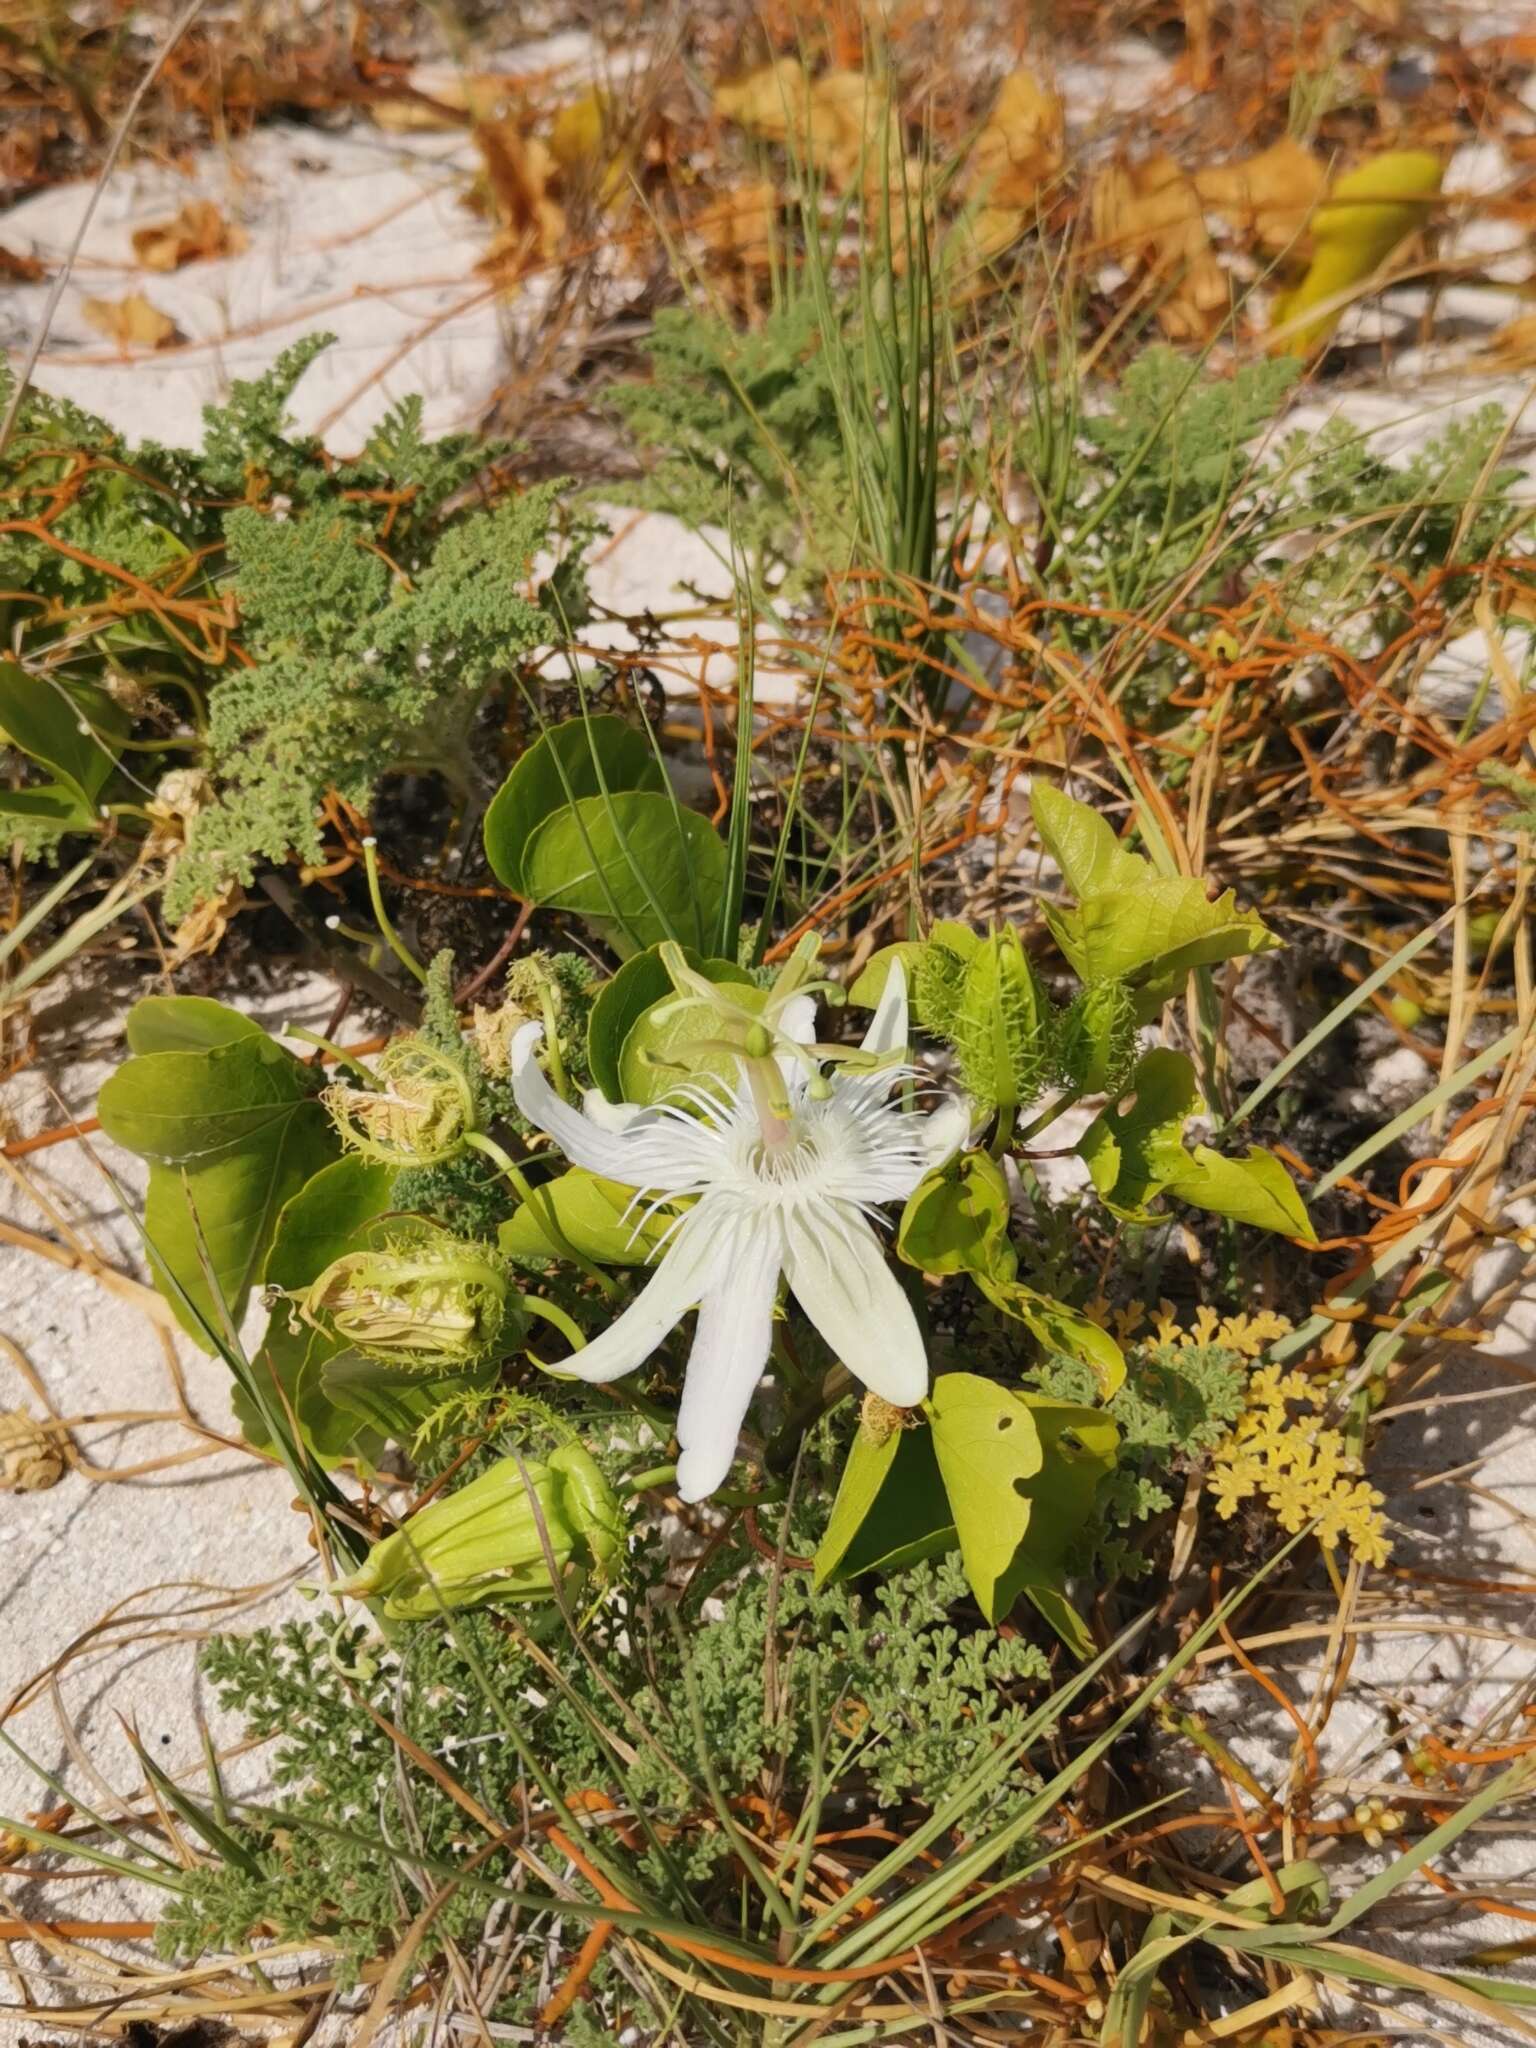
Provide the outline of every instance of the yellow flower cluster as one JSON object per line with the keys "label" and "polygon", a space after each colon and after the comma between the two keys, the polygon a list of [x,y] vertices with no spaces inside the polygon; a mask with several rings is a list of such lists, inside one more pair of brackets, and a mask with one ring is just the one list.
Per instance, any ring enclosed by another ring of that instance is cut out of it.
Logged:
{"label": "yellow flower cluster", "polygon": [[1262,1496],[1284,1529],[1294,1534],[1315,1521],[1318,1539],[1330,1548],[1344,1542],[1359,1561],[1383,1566],[1391,1554],[1380,1509],[1384,1496],[1360,1477],[1360,1462],[1349,1453],[1343,1436],[1314,1414],[1293,1412],[1298,1404],[1312,1404],[1316,1391],[1302,1374],[1268,1366],[1252,1375],[1245,1410],[1226,1437],[1213,1449],[1209,1490],[1222,1517],[1229,1518],[1243,1500]]}
{"label": "yellow flower cluster", "polygon": [[1248,1359],[1258,1358],[1269,1344],[1290,1333],[1292,1326],[1287,1318],[1269,1311],[1221,1317],[1208,1305],[1199,1306],[1189,1327],[1179,1325],[1175,1305],[1164,1298],[1155,1312],[1137,1299],[1116,1310],[1101,1295],[1086,1305],[1085,1312],[1123,1344],[1139,1338],[1166,1347],[1228,1349]]}

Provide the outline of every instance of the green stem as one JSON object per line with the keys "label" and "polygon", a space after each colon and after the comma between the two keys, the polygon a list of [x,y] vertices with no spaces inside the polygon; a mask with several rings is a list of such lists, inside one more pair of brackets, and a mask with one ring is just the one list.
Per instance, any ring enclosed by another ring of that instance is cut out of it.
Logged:
{"label": "green stem", "polygon": [[585,1348],[587,1339],[574,1320],[563,1308],[540,1297],[523,1295],[521,1299],[523,1309],[549,1323],[564,1335],[572,1347],[573,1351]]}
{"label": "green stem", "polygon": [[326,1052],[334,1062],[356,1075],[370,1090],[377,1085],[377,1079],[365,1065],[333,1041],[304,1027],[289,1024],[281,1034],[312,1045]]}
{"label": "green stem", "polygon": [[1021,1147],[1027,1144],[1031,1138],[1054,1122],[1078,1101],[1082,1092],[1078,1089],[1073,1089],[1055,1100],[1016,1134],[1016,1144]]}
{"label": "green stem", "polygon": [[568,1102],[572,1093],[560,1050],[558,1026],[552,995],[547,986],[541,986],[539,992],[544,1025],[544,1047],[549,1059],[552,1081],[557,1093]]}
{"label": "green stem", "polygon": [[385,911],[378,868],[375,837],[368,835],[362,842],[367,882],[371,904],[380,932],[391,951],[418,983],[426,984],[428,974],[396,933]]}
{"label": "green stem", "polygon": [[676,1479],[677,1465],[673,1462],[648,1469],[627,1479],[624,1483],[624,1490],[631,1495],[637,1495],[645,1491],[670,1484]]}
{"label": "green stem", "polygon": [[609,1302],[617,1301],[620,1293],[618,1285],[576,1250],[560,1225],[546,1191],[535,1189],[517,1164],[503,1148],[482,1132],[469,1132],[464,1142],[493,1160],[499,1166],[523,1201],[530,1206],[541,1228],[560,1253],[598,1287]]}

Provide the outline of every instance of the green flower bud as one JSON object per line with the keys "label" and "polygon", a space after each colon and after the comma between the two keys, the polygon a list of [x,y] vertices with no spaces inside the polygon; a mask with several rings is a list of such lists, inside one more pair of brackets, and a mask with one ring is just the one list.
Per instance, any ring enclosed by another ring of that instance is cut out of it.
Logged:
{"label": "green flower bud", "polygon": [[382,1600],[385,1617],[404,1620],[429,1619],[445,1607],[462,1608],[494,1602],[524,1602],[552,1600],[555,1591],[540,1525],[560,1578],[608,1569],[623,1551],[626,1532],[620,1503],[590,1455],[578,1445],[564,1445],[552,1453],[547,1464],[506,1458],[464,1487],[430,1503],[372,1549],[360,1569],[334,1589],[356,1597]]}
{"label": "green flower bud", "polygon": [[1136,1008],[1133,994],[1123,981],[1107,980],[1085,987],[1059,1020],[1056,1045],[1057,1062],[1064,1079],[1082,1093],[1115,1095],[1128,1079],[1136,1057]]}
{"label": "green flower bud", "polygon": [[379,1247],[347,1253],[335,1260],[297,1300],[301,1316],[314,1327],[365,1354],[406,1371],[438,1374],[463,1371],[493,1353],[501,1341],[517,1334],[508,1324],[518,1315],[517,1297],[511,1293],[504,1263],[489,1247],[464,1241],[433,1224],[408,1224]]}
{"label": "green flower bud", "polygon": [[377,1088],[362,1088],[348,1082],[335,1082],[321,1096],[346,1146],[390,1166],[430,1165],[454,1156],[475,1124],[474,1093],[462,1066],[449,1054],[412,1035],[395,1041],[380,1055],[373,1068]]}
{"label": "green flower bud", "polygon": [[1051,1010],[1015,931],[1010,928],[989,936],[965,963],[949,1024],[941,1027],[956,1048],[964,1086],[975,1102],[1008,1115],[1034,1098],[1048,1079],[1050,1066]]}

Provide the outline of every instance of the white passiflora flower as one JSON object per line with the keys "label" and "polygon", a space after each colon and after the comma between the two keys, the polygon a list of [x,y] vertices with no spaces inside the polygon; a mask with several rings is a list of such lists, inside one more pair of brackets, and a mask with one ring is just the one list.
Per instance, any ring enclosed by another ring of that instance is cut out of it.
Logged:
{"label": "white passiflora flower", "polygon": [[969,1109],[953,1098],[925,1116],[901,1108],[892,1086],[913,1077],[898,1061],[907,1039],[906,976],[895,963],[857,1060],[825,1077],[810,1048],[815,1002],[805,996],[784,1007],[775,1035],[806,1050],[741,1060],[744,1076],[736,1086],[685,1084],[676,1100],[647,1108],[611,1105],[589,1095],[587,1114],[560,1100],[533,1057],[543,1029],[536,1022],[520,1029],[511,1047],[513,1092],[522,1114],[551,1137],[573,1164],[636,1190],[636,1204],[697,1196],[672,1232],[658,1267],[635,1301],[562,1368],[595,1383],[616,1379],[641,1365],[694,1303],[700,1311],[678,1419],[678,1492],[687,1501],[704,1499],[728,1474],[747,1407],[769,1357],[773,1308],[781,1275],[836,1357],[871,1390],[898,1407],[915,1405],[928,1389],[927,1360],[913,1310],[887,1264],[870,1219],[882,1205],[905,1201],[925,1174],[948,1159],[968,1136]]}

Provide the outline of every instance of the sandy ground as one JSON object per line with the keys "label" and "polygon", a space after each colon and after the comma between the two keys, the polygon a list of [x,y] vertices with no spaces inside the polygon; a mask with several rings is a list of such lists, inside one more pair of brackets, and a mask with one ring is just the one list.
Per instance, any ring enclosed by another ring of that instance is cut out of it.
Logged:
{"label": "sandy ground", "polygon": [[[474,425],[493,397],[532,304],[499,302],[474,269],[486,232],[461,203],[474,161],[464,138],[275,126],[198,161],[186,176],[147,166],[111,180],[36,379],[140,436],[195,441],[199,407],[317,325],[339,336],[299,386],[294,410],[335,449],[355,449],[394,398],[423,391],[429,432]],[[124,1720],[168,1771],[196,1769],[203,1697],[193,1669],[197,1634],[230,1618],[278,1613],[309,1556],[283,1475],[235,1449],[118,1485],[72,1473],[47,1492],[0,1496],[0,1705],[26,1698],[4,1727],[48,1771],[106,1811],[138,1778]],[[1404,1564],[1526,1586],[1536,1565],[1536,1467],[1525,1399],[1494,1359],[1536,1369],[1536,1295],[1504,1312],[1484,1359],[1435,1393],[1481,1390],[1496,1397],[1401,1417],[1383,1447]],[[1385,1748],[1398,1734],[1529,1699],[1535,1670],[1517,1596],[1489,1594],[1473,1627],[1464,1607],[1414,1604],[1422,1588],[1398,1579],[1376,1632],[1363,1637],[1327,1737],[1326,1770],[1358,1795],[1399,1773]],[[10,1247],[0,1248],[0,1332],[24,1353],[63,1415],[169,1406],[172,1385],[157,1324],[95,1280]],[[1490,400],[1518,411],[1526,385],[1476,374],[1478,342],[1509,313],[1508,296],[1468,291],[1439,316],[1450,343],[1399,358],[1379,385],[1312,402],[1293,422],[1310,427],[1341,406],[1404,457],[1450,414]],[[0,1186],[0,1217],[57,1237],[39,1194],[125,1273],[138,1269],[136,1237],[101,1166],[132,1196],[138,1166],[99,1140],[41,1152]],[[39,1018],[40,1061],[5,1093],[6,1134],[24,1135],[92,1110],[99,1083],[121,1055],[121,1020],[108,991],[57,1002]],[[717,552],[670,521],[615,511],[613,539],[593,569],[594,596],[613,614],[591,637],[622,642],[625,616],[681,605],[686,590],[727,587]],[[215,197],[250,236],[243,254],[148,280],[131,266],[131,229],[164,218],[189,197]],[[84,322],[83,301],[143,288],[188,337],[172,351],[126,360]],[[1235,1686],[1214,1664],[1208,1701],[1261,1778],[1283,1770],[1291,1733],[1254,1693]],[[86,192],[72,186],[37,195],[0,220],[4,243],[56,262],[70,242]],[[1159,60],[1137,51],[1064,83],[1075,120],[1153,89]],[[137,1463],[186,1446],[173,1423],[82,1426],[77,1441],[102,1465]],[[1499,1821],[1480,1834],[1466,1867],[1531,1880],[1529,1830]],[[230,1424],[224,1373],[181,1346],[190,1405],[215,1430]],[[12,1752],[0,1753],[0,1812],[27,1813],[53,1798]],[[1327,1645],[1312,1634],[1275,1650],[1303,1702],[1325,1675]],[[39,287],[0,292],[0,337],[19,350],[40,308]],[[311,986],[255,1005],[264,1020],[322,1021],[330,992]],[[1478,144],[1447,178],[1452,189],[1490,189],[1510,167]],[[1487,648],[1470,636],[1442,686],[1469,695],[1487,670]],[[1406,292],[1362,317],[1409,338],[1419,307]],[[0,1406],[38,1405],[0,1351]],[[140,1908],[73,1887],[69,1907],[101,1916]],[[1529,279],[1531,251],[1500,247],[1501,283]],[[39,2039],[37,2021],[0,2019],[0,2044]],[[52,1965],[15,1949],[41,2003]],[[729,632],[720,629],[708,676],[729,679]],[[1431,1926],[1404,1938],[1421,1961],[1440,1938]],[[580,73],[582,49],[565,45],[543,55]],[[58,1913],[58,1886],[26,1897]],[[1490,1938],[1517,1939],[1530,1931],[1505,1921]],[[1498,2034],[1458,2019],[1462,2037]]]}

